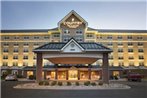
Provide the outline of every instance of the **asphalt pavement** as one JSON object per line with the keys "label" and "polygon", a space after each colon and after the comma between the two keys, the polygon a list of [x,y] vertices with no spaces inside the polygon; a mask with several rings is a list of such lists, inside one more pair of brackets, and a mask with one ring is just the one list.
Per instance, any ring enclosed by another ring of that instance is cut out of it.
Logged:
{"label": "asphalt pavement", "polygon": [[[139,82],[134,82],[120,81],[116,83],[119,83],[126,84],[132,87],[130,88],[132,89],[118,90],[47,90],[27,89],[15,89],[12,87],[18,84],[22,84],[27,82],[23,81],[2,81],[1,84],[1,98],[147,98],[147,81]],[[29,83],[34,81],[27,81]]]}

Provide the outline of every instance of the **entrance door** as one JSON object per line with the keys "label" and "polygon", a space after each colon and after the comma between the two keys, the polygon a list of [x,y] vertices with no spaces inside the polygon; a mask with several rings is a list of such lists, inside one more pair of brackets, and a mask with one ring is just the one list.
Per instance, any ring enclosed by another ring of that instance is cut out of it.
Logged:
{"label": "entrance door", "polygon": [[71,80],[78,80],[78,71],[76,70],[69,70],[68,73],[68,79]]}

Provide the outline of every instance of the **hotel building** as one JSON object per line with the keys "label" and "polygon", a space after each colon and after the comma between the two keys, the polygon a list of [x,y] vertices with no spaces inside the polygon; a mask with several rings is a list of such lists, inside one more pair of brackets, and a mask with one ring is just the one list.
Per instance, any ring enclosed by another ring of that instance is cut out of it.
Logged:
{"label": "hotel building", "polygon": [[[109,65],[109,76],[114,76],[116,75],[122,77],[130,72],[138,72],[142,74],[147,75],[147,30],[120,30],[96,29],[89,27],[87,22],[78,14],[73,10],[65,16],[62,20],[58,22],[58,27],[52,29],[22,30],[1,30],[1,51],[0,62],[1,70],[2,74],[10,72],[10,73],[22,75],[27,78],[31,75],[42,75],[38,78],[50,79],[55,80],[53,79],[64,80],[89,80],[87,79],[96,80],[102,78],[103,70],[103,66],[106,62],[107,67]],[[104,58],[106,53],[108,56],[108,65]],[[42,66],[37,67],[40,62]],[[42,74],[38,73],[38,72],[42,72]],[[108,75],[108,73],[104,73],[104,74]],[[36,67],[38,71],[36,72]],[[40,57],[36,55],[42,56]],[[42,70],[38,70],[39,68]]]}

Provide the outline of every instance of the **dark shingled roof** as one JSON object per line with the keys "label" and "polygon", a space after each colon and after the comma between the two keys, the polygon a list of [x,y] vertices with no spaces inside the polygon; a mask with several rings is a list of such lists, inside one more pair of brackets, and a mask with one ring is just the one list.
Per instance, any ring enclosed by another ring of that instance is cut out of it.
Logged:
{"label": "dark shingled roof", "polygon": [[58,31],[58,27],[50,29],[26,29],[22,30],[24,29],[20,30],[1,30],[2,33],[20,33],[33,32],[38,33],[43,32],[47,33],[49,31]]}
{"label": "dark shingled roof", "polygon": [[[100,44],[92,42],[83,42],[78,44],[81,46],[86,50],[102,50],[100,51],[104,50],[105,52],[105,50],[109,51],[113,51],[112,50]],[[61,42],[53,42],[46,44],[35,49],[35,51],[40,50],[58,50],[62,49],[65,45],[67,43]]]}

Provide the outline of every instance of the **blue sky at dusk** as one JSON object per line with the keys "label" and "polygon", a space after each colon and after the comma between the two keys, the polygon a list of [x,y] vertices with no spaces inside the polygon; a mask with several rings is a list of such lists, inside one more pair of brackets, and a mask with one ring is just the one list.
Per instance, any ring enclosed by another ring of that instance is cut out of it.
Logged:
{"label": "blue sky at dusk", "polygon": [[87,2],[81,1],[77,2],[57,1],[29,1],[11,1],[3,0],[1,3],[1,28],[4,29],[50,29],[56,27],[57,27],[57,23],[66,15],[72,10],[74,10],[82,17],[88,22],[88,26],[91,27],[98,29],[140,29],[144,30],[147,29],[146,21],[146,15],[147,11],[146,10],[147,4],[144,0],[132,2],[127,2],[119,1],[121,2],[111,1],[104,1],[106,2],[98,1],[91,1]]}

